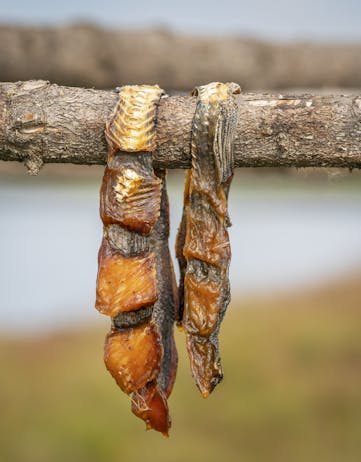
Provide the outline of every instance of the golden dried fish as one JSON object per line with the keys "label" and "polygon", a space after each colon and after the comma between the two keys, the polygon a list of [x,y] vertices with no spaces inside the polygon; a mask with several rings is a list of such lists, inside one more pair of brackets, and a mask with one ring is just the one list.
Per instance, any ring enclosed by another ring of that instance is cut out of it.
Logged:
{"label": "golden dried fish", "polygon": [[109,148],[107,164],[101,189],[100,213],[104,226],[103,240],[99,253],[99,263],[96,306],[99,311],[112,317],[112,328],[106,340],[104,359],[107,368],[123,391],[132,395],[132,411],[146,422],[147,428],[154,428],[167,436],[170,424],[167,400],[173,386],[177,367],[177,356],[173,336],[173,327],[177,305],[176,285],[168,248],[169,226],[169,214],[164,171],[153,171],[151,151],[156,147],[155,132],[156,108],[163,91],[157,86],[122,86],[116,107],[106,126],[105,133]]}
{"label": "golden dried fish", "polygon": [[118,164],[120,159],[116,158],[112,163],[112,168],[106,166],[101,191],[101,218],[104,224],[118,223],[129,230],[144,234],[149,234],[153,228],[159,216],[159,212],[161,189],[161,183],[158,177],[149,168],[149,162],[144,166],[140,162],[135,170],[133,166],[134,159],[124,159],[121,165]]}
{"label": "golden dried fish", "polygon": [[162,352],[160,335],[153,323],[148,322],[129,328],[120,331],[114,328],[112,332],[107,336],[105,345],[104,360],[107,368],[122,390],[129,394],[135,392],[143,387],[149,382],[157,378],[160,372],[161,354]]}
{"label": "golden dried fish", "polygon": [[99,263],[96,305],[97,309],[102,313],[113,317],[123,311],[129,311],[136,310],[144,306],[154,303],[158,298],[155,257],[153,252],[148,252],[142,255],[128,256],[123,256],[120,251],[112,246],[107,238],[104,237],[99,253]]}
{"label": "golden dried fish", "polygon": [[157,105],[161,96],[164,95],[164,91],[157,85],[135,85],[133,86],[124,86],[120,88],[119,100],[114,110],[112,115],[106,124],[105,135],[108,143],[110,155],[117,151],[136,152],[144,151],[150,152],[154,151],[156,147],[155,132],[155,124]]}
{"label": "golden dried fish", "polygon": [[232,147],[238,115],[238,108],[234,95],[240,92],[240,87],[232,82],[226,84],[215,82],[195,89],[192,94],[197,97],[197,104],[192,126],[192,168],[187,174],[184,197],[184,207],[182,220],[177,237],[176,252],[180,267],[180,298],[181,302],[178,321],[183,327],[185,332],[192,373],[203,396],[207,397],[223,377],[219,355],[218,336],[221,322],[230,299],[228,272],[231,254],[227,227],[229,223],[227,208],[228,192],[233,173],[233,160]]}

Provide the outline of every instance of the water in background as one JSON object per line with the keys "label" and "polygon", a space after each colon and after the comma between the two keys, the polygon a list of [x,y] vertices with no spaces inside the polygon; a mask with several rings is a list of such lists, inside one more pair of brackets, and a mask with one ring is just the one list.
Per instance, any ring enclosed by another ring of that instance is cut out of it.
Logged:
{"label": "water in background", "polygon": [[[60,327],[76,322],[81,323],[102,318],[94,308],[97,254],[102,232],[98,211],[100,181],[84,182],[28,179],[20,182],[2,181],[0,185],[0,214],[1,218],[0,237],[0,330],[6,331],[27,329],[31,330]],[[304,287],[310,284],[316,285],[328,279],[341,276],[361,267],[361,188],[340,190],[331,185],[326,188],[297,189],[283,186],[279,188],[259,182],[252,184],[236,177],[230,195],[230,213],[233,225],[230,231],[232,248],[231,281],[233,298]],[[173,255],[176,229],[180,221],[183,193],[183,182],[171,179],[168,183],[171,206],[171,235],[170,244]]]}

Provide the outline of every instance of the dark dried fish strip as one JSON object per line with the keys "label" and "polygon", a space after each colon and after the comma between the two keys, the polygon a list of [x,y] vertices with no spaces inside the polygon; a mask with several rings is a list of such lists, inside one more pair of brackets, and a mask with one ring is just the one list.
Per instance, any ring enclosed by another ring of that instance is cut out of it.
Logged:
{"label": "dark dried fish strip", "polygon": [[192,168],[187,174],[184,198],[184,207],[182,220],[177,237],[176,252],[180,267],[181,278],[179,286],[181,303],[179,312],[178,323],[184,326],[192,373],[203,396],[207,396],[221,380],[223,376],[219,354],[218,335],[221,323],[230,299],[228,272],[231,254],[227,227],[229,223],[227,208],[228,192],[233,173],[233,160],[232,147],[238,115],[238,108],[234,95],[240,92],[240,87],[233,83],[222,84],[218,82],[196,88],[192,94],[197,96],[197,104],[192,127]]}

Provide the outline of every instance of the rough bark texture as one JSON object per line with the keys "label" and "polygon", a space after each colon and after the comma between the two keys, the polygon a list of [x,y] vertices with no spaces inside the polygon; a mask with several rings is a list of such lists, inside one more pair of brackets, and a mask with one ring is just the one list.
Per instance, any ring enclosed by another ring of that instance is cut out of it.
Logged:
{"label": "rough bark texture", "polygon": [[274,44],[234,37],[224,38],[197,37],[177,35],[165,30],[107,30],[92,25],[80,24],[58,27],[0,26],[0,81],[12,81],[34,79],[46,79],[59,84],[103,88],[112,88],[117,85],[149,83],[157,83],[163,88],[190,89],[197,85],[213,81],[239,81],[246,90],[300,87],[312,88],[326,86],[361,87],[361,45],[330,45],[305,43],[283,44]]}
{"label": "rough bark texture", "polygon": [[[238,167],[334,167],[361,168],[361,97],[356,95],[347,96],[339,95],[335,96],[246,94],[240,94],[240,114],[234,147],[235,163]],[[25,161],[31,173],[36,173],[43,162],[87,164],[105,164],[107,148],[104,134],[105,122],[117,101],[118,97],[115,91],[108,91],[63,87],[44,81],[30,81],[14,83],[0,83],[0,160]],[[162,100],[159,108],[157,130],[157,149],[154,153],[154,166],[158,168],[190,168],[190,146],[192,118],[195,110],[195,97],[173,96]]]}

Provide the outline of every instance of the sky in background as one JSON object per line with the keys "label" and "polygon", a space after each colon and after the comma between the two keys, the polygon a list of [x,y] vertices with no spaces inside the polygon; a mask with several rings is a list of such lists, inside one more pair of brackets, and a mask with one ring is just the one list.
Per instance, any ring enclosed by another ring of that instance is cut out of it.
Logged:
{"label": "sky in background", "polygon": [[114,27],[141,27],[146,26],[163,27],[178,31],[205,34],[235,34],[280,40],[361,41],[361,0],[253,0],[249,2],[233,0],[224,0],[220,2],[184,0],[180,1],[154,0],[149,1],[143,0],[130,1],[114,0],[63,0],[59,2],[39,0],[24,0],[12,1],[0,0],[0,22],[9,22],[41,24],[87,21]]}

